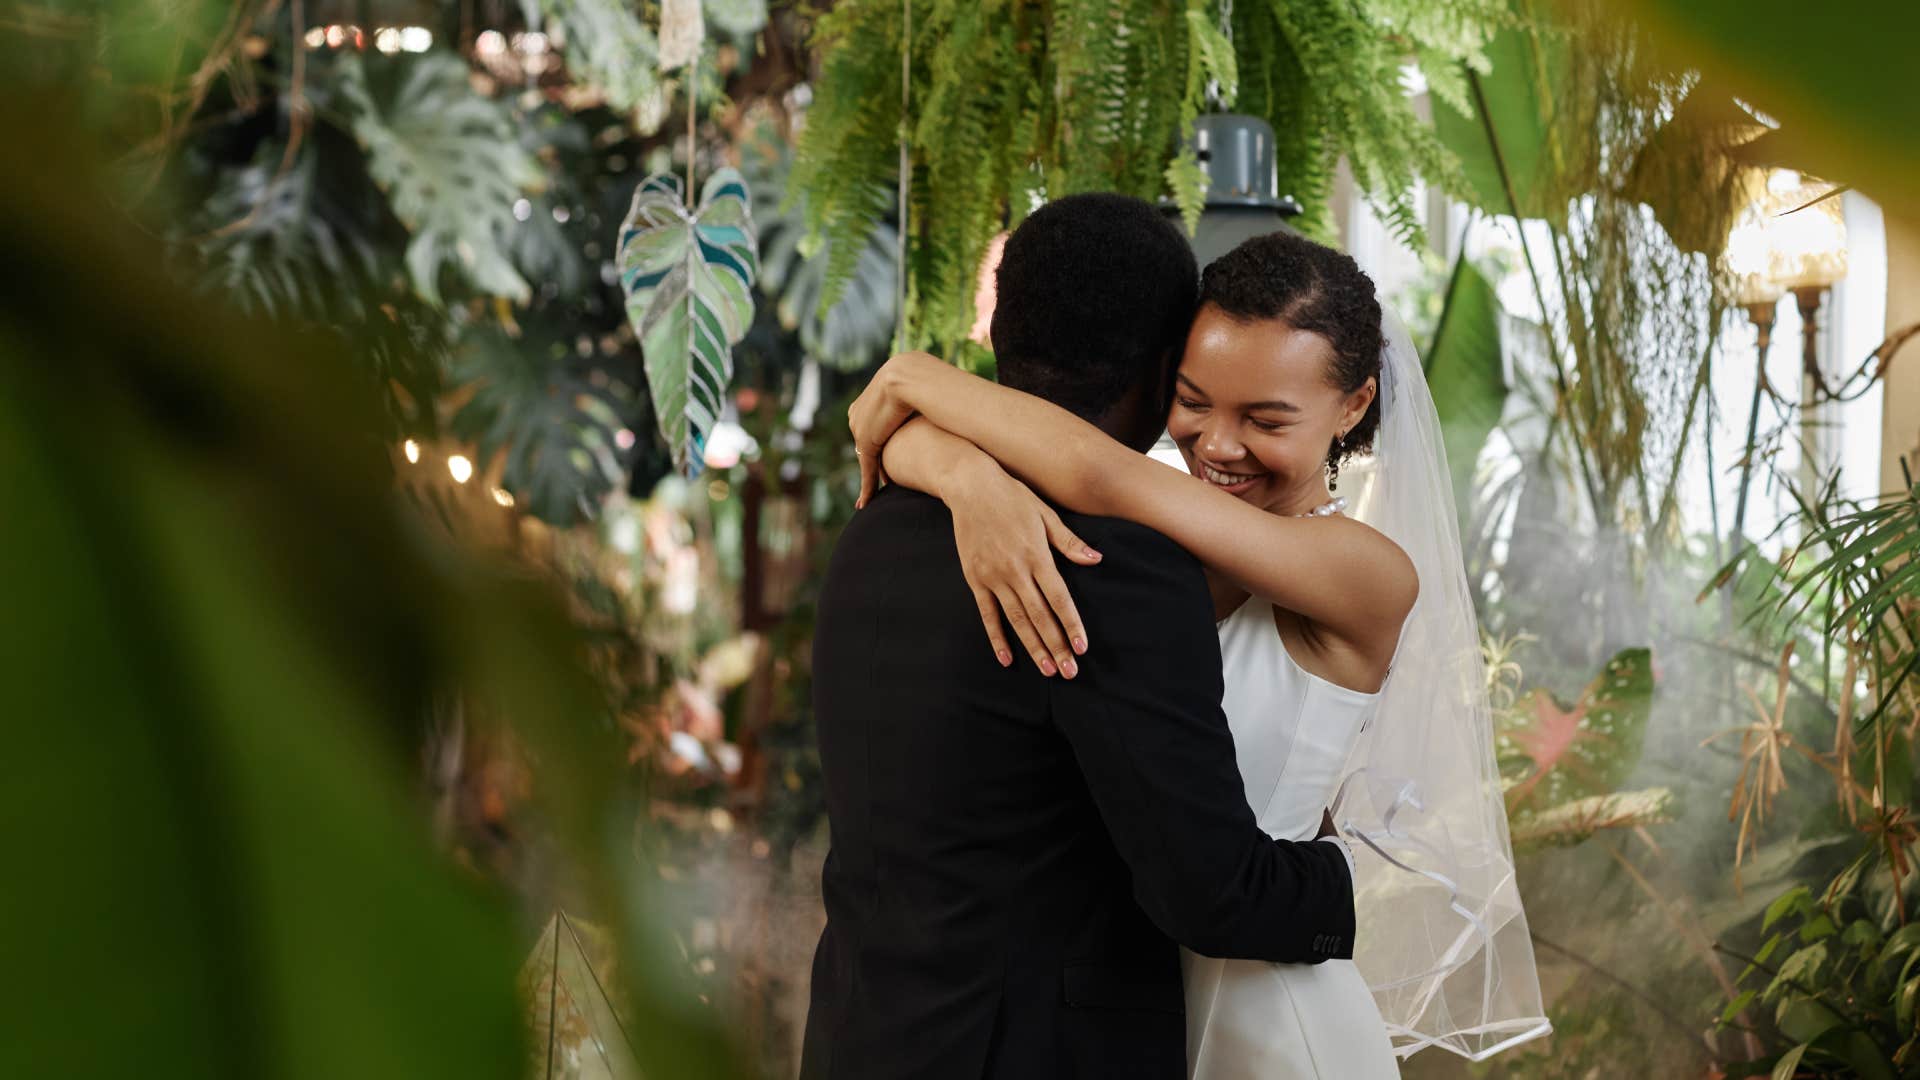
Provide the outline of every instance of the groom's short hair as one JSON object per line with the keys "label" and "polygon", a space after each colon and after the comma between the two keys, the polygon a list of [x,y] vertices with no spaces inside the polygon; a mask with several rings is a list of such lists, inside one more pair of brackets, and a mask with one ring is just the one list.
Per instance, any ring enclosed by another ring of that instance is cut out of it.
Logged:
{"label": "groom's short hair", "polygon": [[[998,269],[991,335],[1000,383],[1044,398],[1098,424],[1143,380],[1171,380],[1167,354],[1180,352],[1197,310],[1199,273],[1193,252],[1182,233],[1164,214],[1142,199],[1117,194],[1091,193],[1060,197],[1035,211],[1009,236]],[[1148,387],[1158,404],[1165,387]]]}

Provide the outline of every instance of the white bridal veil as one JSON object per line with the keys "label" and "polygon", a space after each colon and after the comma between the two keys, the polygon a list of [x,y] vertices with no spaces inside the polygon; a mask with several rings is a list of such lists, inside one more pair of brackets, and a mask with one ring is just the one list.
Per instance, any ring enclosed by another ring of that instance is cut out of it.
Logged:
{"label": "white bridal veil", "polygon": [[1400,1057],[1436,1045],[1477,1061],[1550,1030],[1542,1004],[1532,946],[1517,887],[1500,781],[1493,756],[1493,733],[1476,617],[1467,585],[1447,462],[1438,416],[1418,358],[1402,321],[1383,305],[1384,361],[1380,383],[1381,417],[1371,462],[1356,462],[1353,514],[1402,546],[1416,566],[1421,585],[1375,718],[1355,754],[1356,768],[1342,788],[1333,813],[1355,852],[1356,963],[1375,996]]}

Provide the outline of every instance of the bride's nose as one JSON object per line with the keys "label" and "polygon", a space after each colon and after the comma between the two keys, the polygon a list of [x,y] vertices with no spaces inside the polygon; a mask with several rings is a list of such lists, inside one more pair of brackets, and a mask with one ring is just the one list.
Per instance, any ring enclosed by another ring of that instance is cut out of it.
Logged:
{"label": "bride's nose", "polygon": [[1216,422],[1211,422],[1206,425],[1202,432],[1200,447],[1202,455],[1213,460],[1222,462],[1236,460],[1244,454],[1244,447],[1234,435],[1230,426]]}

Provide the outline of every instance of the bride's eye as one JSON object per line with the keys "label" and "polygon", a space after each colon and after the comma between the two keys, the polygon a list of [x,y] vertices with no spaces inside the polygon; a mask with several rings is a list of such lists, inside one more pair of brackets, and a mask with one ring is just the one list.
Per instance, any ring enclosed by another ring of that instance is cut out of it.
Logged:
{"label": "bride's eye", "polygon": [[1189,398],[1181,397],[1176,397],[1176,403],[1182,408],[1192,410],[1200,410],[1205,408],[1204,404]]}
{"label": "bride's eye", "polygon": [[1252,420],[1251,422],[1256,429],[1269,433],[1277,433],[1288,425],[1279,422],[1259,420]]}

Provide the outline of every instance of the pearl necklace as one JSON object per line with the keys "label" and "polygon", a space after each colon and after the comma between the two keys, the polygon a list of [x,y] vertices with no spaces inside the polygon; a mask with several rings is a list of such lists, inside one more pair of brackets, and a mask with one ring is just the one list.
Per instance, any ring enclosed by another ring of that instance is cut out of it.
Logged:
{"label": "pearl necklace", "polygon": [[1298,518],[1321,517],[1330,516],[1343,513],[1347,505],[1346,497],[1335,497],[1328,502],[1304,513],[1289,515]]}

